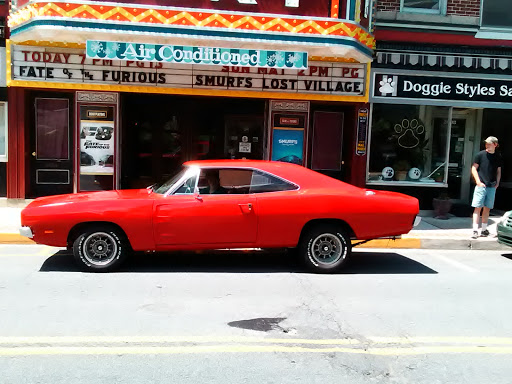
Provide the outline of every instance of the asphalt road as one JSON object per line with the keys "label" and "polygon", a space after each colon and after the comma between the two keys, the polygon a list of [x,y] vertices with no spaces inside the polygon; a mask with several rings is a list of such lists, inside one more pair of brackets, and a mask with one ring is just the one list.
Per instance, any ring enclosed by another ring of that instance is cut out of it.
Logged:
{"label": "asphalt road", "polygon": [[359,250],[345,273],[336,275],[316,275],[307,273],[287,254],[210,253],[173,255],[137,255],[119,273],[93,274],[79,272],[69,256],[55,248],[27,245],[0,245],[0,383],[259,383],[512,383],[512,254],[501,251]]}

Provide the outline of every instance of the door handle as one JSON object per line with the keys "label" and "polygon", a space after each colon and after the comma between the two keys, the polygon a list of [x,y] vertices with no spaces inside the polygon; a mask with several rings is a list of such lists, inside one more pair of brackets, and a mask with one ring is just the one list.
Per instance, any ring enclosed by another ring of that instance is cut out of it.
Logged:
{"label": "door handle", "polygon": [[32,152],[32,156],[35,157],[36,157],[36,152],[34,152],[36,151]]}
{"label": "door handle", "polygon": [[249,204],[239,204],[239,206],[243,213],[250,213],[252,210],[252,203],[247,203]]}

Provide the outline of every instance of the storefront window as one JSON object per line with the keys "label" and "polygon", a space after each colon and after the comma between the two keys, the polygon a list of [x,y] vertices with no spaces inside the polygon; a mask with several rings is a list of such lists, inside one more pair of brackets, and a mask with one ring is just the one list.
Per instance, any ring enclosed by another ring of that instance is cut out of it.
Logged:
{"label": "storefront window", "polygon": [[434,13],[445,13],[446,7],[446,0],[402,0],[402,11],[409,12]]}
{"label": "storefront window", "polygon": [[69,102],[67,99],[38,98],[36,101],[36,158],[39,160],[65,160],[69,159]]}
{"label": "storefront window", "polygon": [[449,120],[451,113],[451,109],[447,107],[400,105],[374,104],[373,108],[368,176],[368,183],[389,184],[389,183],[433,186],[446,185],[448,164],[448,142],[450,127]]}

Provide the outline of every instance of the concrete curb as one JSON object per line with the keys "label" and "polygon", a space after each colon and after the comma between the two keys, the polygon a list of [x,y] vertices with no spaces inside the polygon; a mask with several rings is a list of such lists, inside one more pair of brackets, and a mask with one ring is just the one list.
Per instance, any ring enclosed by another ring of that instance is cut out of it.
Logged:
{"label": "concrete curb", "polygon": [[[512,253],[512,248],[497,242],[497,239],[465,239],[433,238],[425,239],[410,237],[412,238],[388,239],[381,239],[373,240],[357,246],[356,248],[371,248],[394,249],[436,249],[469,250],[502,250]],[[0,233],[0,244],[36,244],[34,241],[18,234],[14,233]],[[360,241],[353,241],[354,244]]]}
{"label": "concrete curb", "polygon": [[465,250],[500,250],[507,251],[512,253],[512,248],[497,242],[497,239],[464,239],[442,238],[403,238],[395,240],[389,239],[381,239],[373,240],[367,243],[357,246],[357,248],[378,248],[401,249],[414,249]]}
{"label": "concrete curb", "polygon": [[0,233],[0,244],[35,244],[35,242],[28,238],[15,233]]}

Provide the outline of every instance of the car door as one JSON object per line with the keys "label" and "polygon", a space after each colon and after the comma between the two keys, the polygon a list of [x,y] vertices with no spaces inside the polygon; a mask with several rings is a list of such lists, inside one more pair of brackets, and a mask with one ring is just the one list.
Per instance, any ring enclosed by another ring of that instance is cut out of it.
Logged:
{"label": "car door", "polygon": [[292,247],[296,245],[305,222],[308,221],[307,209],[303,204],[299,186],[293,183],[262,171],[254,171],[251,186],[251,193],[253,193],[257,201],[258,207],[258,236],[257,243],[258,247],[270,248],[275,247]]}
{"label": "car door", "polygon": [[[224,193],[209,194],[204,183],[203,174],[194,176],[184,181],[181,187],[173,194],[160,199],[156,202],[154,223],[156,244],[160,246],[201,245],[207,245],[227,247],[238,247],[249,246],[255,243],[257,235],[257,208],[254,195],[249,193],[249,187],[252,171],[231,169],[219,169],[221,185]],[[197,185],[197,176],[202,181]],[[245,179],[249,180],[244,189]]]}

